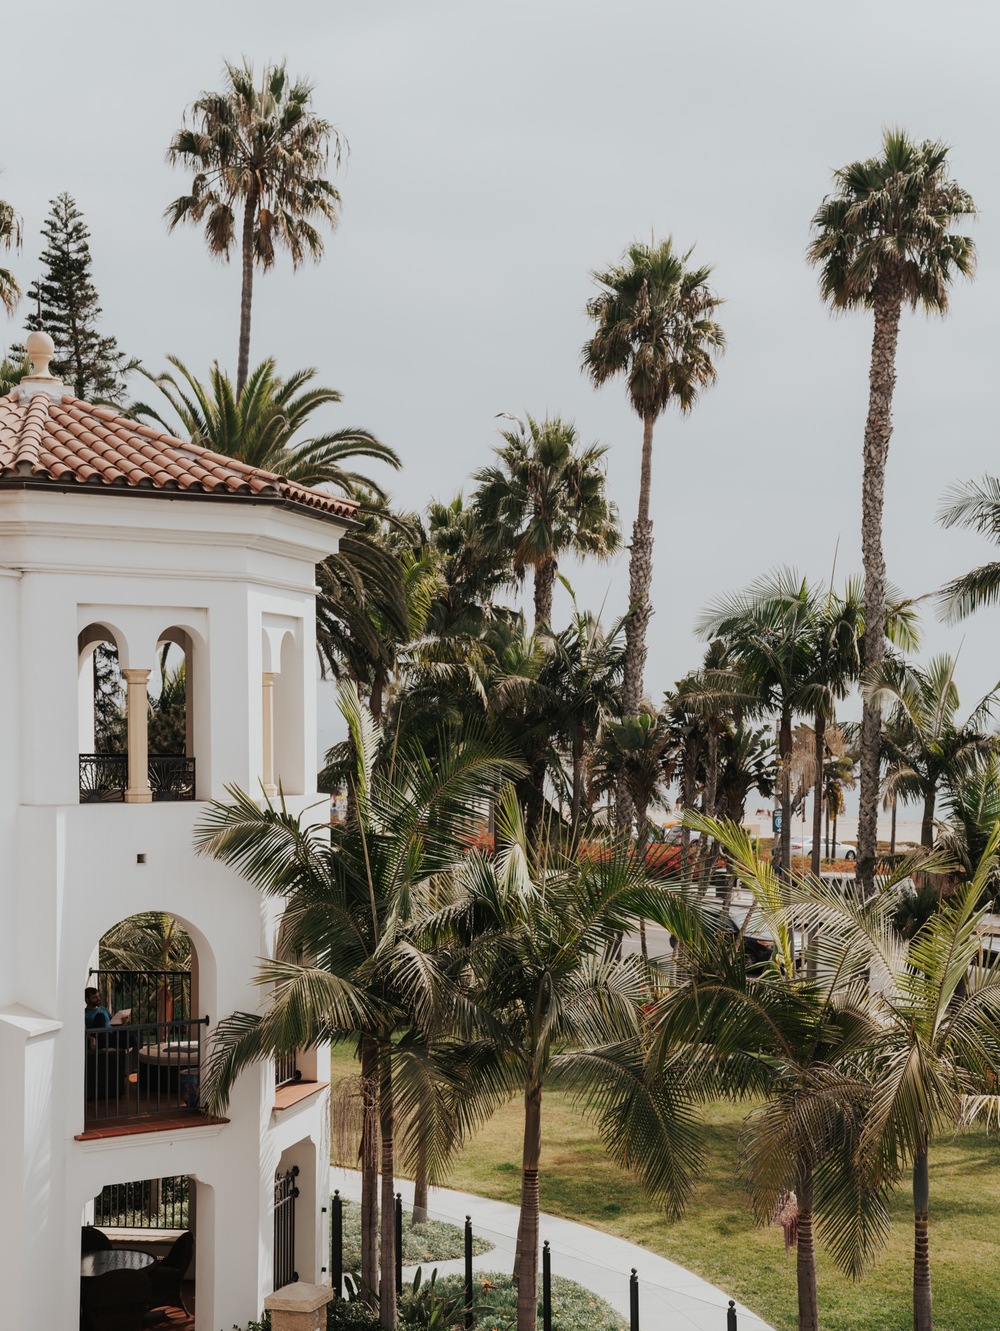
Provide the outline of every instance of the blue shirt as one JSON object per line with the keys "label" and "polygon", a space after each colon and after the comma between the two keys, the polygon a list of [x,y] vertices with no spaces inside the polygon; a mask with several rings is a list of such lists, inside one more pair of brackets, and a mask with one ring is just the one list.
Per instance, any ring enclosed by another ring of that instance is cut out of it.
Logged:
{"label": "blue shirt", "polygon": [[111,1022],[110,1014],[107,1009],[102,1006],[98,1006],[94,1008],[85,1007],[85,1026],[87,1030],[103,1029],[110,1026]]}

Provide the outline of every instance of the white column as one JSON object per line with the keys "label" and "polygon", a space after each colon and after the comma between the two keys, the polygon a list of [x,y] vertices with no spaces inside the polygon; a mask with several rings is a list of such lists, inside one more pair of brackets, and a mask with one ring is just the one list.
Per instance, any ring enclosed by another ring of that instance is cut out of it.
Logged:
{"label": "white column", "polygon": [[125,802],[134,803],[151,802],[152,798],[148,770],[148,712],[147,687],[150,669],[124,669],[122,673],[127,683],[126,713],[127,721],[128,785],[124,795]]}
{"label": "white column", "polygon": [[264,794],[270,799],[277,795],[278,791],[274,781],[274,682],[278,673],[264,671],[262,675],[262,782]]}

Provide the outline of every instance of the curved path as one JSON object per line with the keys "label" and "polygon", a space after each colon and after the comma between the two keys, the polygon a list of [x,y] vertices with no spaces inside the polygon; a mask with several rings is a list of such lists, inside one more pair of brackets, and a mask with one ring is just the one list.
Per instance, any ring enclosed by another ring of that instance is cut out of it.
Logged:
{"label": "curved path", "polygon": [[[553,1273],[573,1280],[604,1299],[627,1319],[629,1315],[629,1274],[634,1267],[639,1275],[640,1327],[647,1331],[727,1331],[728,1295],[674,1263],[639,1246],[587,1226],[543,1213],[541,1217],[541,1241],[549,1240]],[[430,1189],[429,1218],[462,1226],[467,1215],[472,1217],[474,1232],[493,1242],[494,1250],[474,1258],[474,1268],[483,1270],[512,1269],[519,1209],[512,1205],[443,1188]],[[360,1172],[332,1168],[330,1185],[349,1200],[360,1200]],[[738,1331],[772,1331],[768,1324],[738,1303]],[[396,1182],[406,1207],[412,1204],[413,1182],[401,1179]],[[460,1260],[434,1263],[441,1276],[464,1269]]]}

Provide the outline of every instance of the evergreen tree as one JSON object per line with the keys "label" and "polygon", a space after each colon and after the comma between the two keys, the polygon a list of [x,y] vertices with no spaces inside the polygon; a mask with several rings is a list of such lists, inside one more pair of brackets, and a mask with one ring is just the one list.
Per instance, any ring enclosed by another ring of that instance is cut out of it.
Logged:
{"label": "evergreen tree", "polygon": [[97,328],[102,312],[92,278],[88,228],[72,197],[64,192],[51,202],[51,211],[42,231],[48,245],[41,258],[46,273],[33,283],[27,294],[34,308],[27,322],[28,331],[44,331],[55,341],[55,354],[50,368],[69,385],[77,399],[118,401],[125,391],[124,376],[129,367],[113,336],[101,335]]}

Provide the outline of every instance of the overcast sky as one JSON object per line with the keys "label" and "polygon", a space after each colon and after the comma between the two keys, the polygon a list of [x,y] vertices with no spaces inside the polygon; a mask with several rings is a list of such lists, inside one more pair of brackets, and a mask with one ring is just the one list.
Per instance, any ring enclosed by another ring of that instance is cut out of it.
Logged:
{"label": "overcast sky", "polygon": [[[315,83],[315,106],[350,140],[350,163],[338,176],[344,215],[320,266],[293,273],[285,261],[256,284],[251,362],[272,354],[285,372],[310,364],[345,397],[329,424],[364,424],[397,449],[406,465],[390,485],[403,507],[451,496],[491,455],[499,412],[559,413],[610,447],[609,484],[628,531],[636,503],[641,428],[618,385],[595,392],[578,370],[593,268],[613,262],[631,239],[670,236],[713,268],[729,345],[716,385],[687,420],[670,413],[656,427],[654,473],[656,571],[647,691],[655,699],[701,657],[692,624],[705,603],[782,563],[827,580],[839,539],[838,578],[860,568],[860,467],[871,325],[867,316],[830,317],[804,258],[811,218],[839,164],[877,152],[884,125],[949,142],[954,174],[978,202],[979,275],[956,290],[947,320],[904,315],[886,496],[886,546],[890,578],[913,596],[991,556],[982,539],[940,529],[934,515],[947,485],[995,470],[1000,234],[996,59],[1000,20],[994,3],[937,4],[937,0],[848,0],[833,8],[791,0],[681,4],[652,0],[503,0],[419,0],[270,4],[174,0],[168,5],[57,2],[19,9],[4,72],[0,192],[24,217],[25,245],[11,263],[25,288],[38,272],[39,234],[51,197],[69,190],[87,218],[106,331],[153,369],[171,352],[202,374],[214,358],[235,370],[240,270],[211,261],[197,230],[167,234],[161,211],[187,184],[163,157],[185,108],[202,90],[221,88],[223,59],[280,60]],[[969,706],[1000,677],[999,610],[947,629],[925,614],[926,653],[962,648],[958,685]],[[625,555],[614,566],[567,570],[583,606],[620,613],[627,588]],[[7,342],[22,336],[24,306],[6,328]]]}

